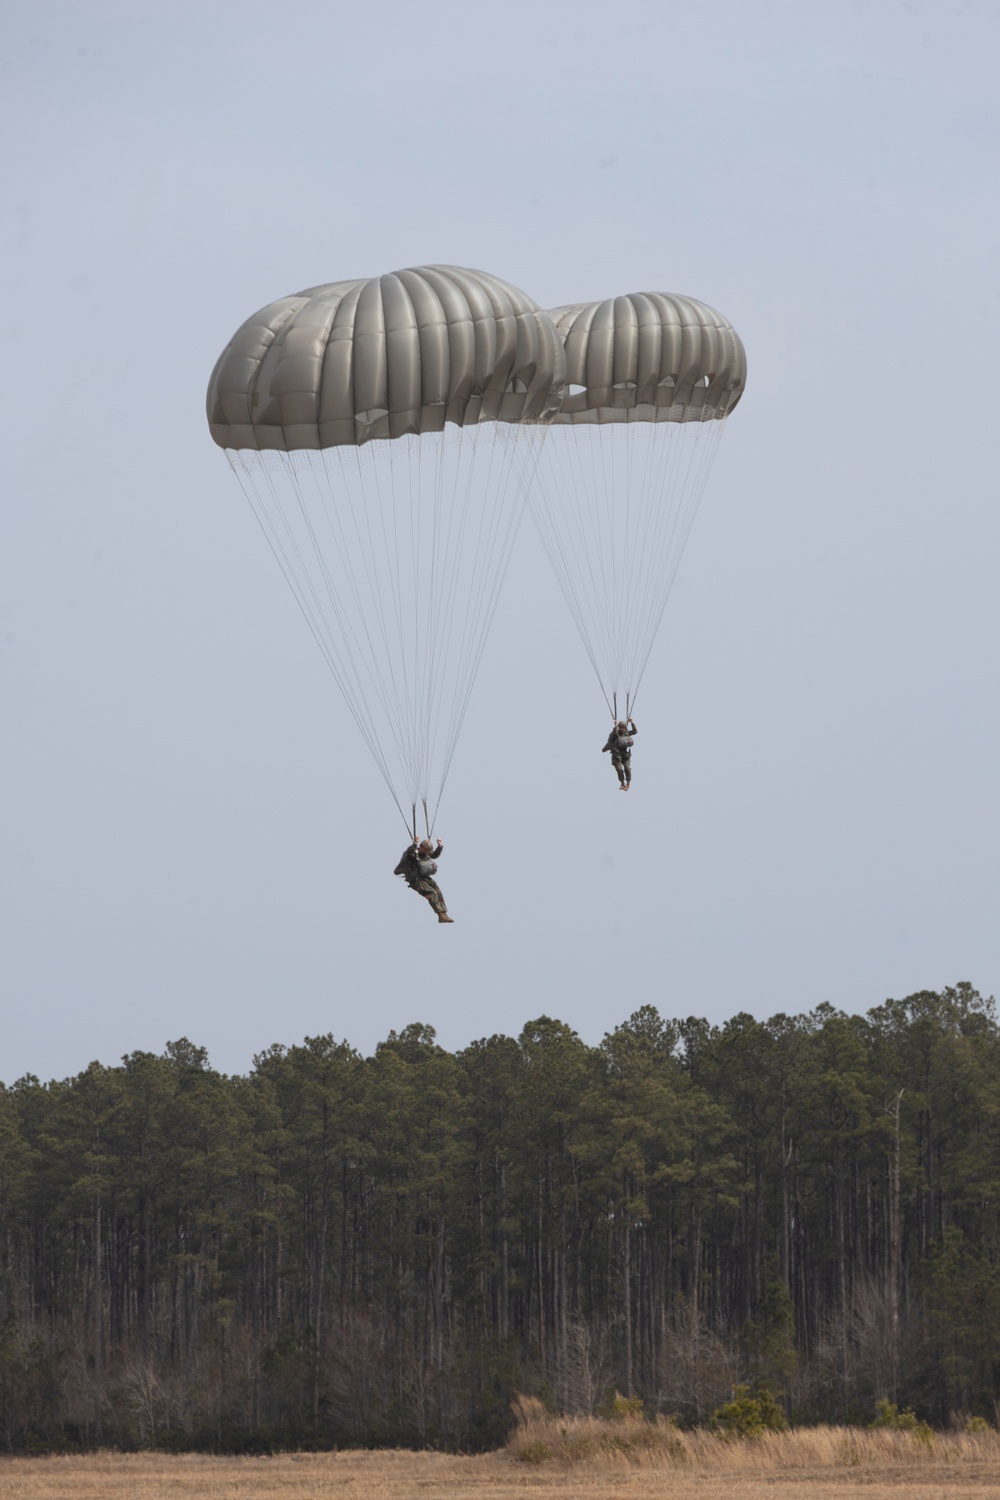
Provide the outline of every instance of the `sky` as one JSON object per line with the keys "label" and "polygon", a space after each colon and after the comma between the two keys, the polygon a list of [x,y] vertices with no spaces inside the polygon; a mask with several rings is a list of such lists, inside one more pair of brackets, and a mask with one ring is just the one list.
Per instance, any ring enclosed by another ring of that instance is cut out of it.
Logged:
{"label": "sky", "polygon": [[[420,1020],[449,1048],[553,1014],[593,1043],[644,1003],[667,1016],[802,1013],[825,1001],[850,1012],[966,979],[987,995],[1000,985],[998,489],[991,432],[1000,326],[999,11],[991,0],[720,0],[708,7],[655,3],[359,6],[311,0],[39,2],[7,9],[1,53],[0,402],[6,418],[0,528],[0,1076],[56,1078],[188,1035],[223,1072],[247,1072],[255,1052],[329,1031],[367,1053],[392,1030]],[[217,354],[254,309],[302,287],[433,261],[484,268],[551,306],[646,289],[687,294],[724,311],[748,349],[748,388],[727,429],[643,684],[630,796],[616,796],[603,698],[536,536],[522,527],[437,823],[446,847],[439,878],[456,923],[444,927],[391,873],[405,840],[400,819],[205,421],[204,392]]]}

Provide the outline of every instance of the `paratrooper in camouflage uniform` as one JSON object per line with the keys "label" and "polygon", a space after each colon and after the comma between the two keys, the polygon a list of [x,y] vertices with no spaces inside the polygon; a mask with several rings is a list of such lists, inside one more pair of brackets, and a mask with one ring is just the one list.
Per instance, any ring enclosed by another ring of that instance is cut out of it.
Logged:
{"label": "paratrooper in camouflage uniform", "polygon": [[631,749],[637,730],[634,720],[630,717],[626,720],[618,720],[613,726],[606,743],[602,749],[602,753],[611,752],[612,762],[619,779],[619,790],[628,791],[631,781]]}
{"label": "paratrooper in camouflage uniform", "polygon": [[450,923],[455,920],[448,914],[443,894],[433,877],[437,872],[436,860],[440,858],[444,842],[438,838],[436,848],[426,839],[418,843],[416,839],[403,853],[393,873],[405,879],[409,887],[425,898],[437,914],[439,923]]}

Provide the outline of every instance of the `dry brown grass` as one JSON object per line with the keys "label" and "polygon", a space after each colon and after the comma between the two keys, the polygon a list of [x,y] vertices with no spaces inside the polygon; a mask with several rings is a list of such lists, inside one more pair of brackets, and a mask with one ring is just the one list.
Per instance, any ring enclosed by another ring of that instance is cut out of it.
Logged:
{"label": "dry brown grass", "polygon": [[397,1451],[283,1455],[273,1458],[94,1454],[89,1456],[0,1460],[1,1500],[288,1500],[329,1500],[334,1495],[369,1500],[501,1500],[538,1495],[547,1500],[589,1500],[620,1495],[647,1500],[773,1500],[776,1491],[791,1500],[919,1500],[970,1500],[970,1495],[1000,1497],[1000,1433],[937,1434],[927,1443],[909,1433],[828,1428],[803,1429],[751,1439],[722,1439],[706,1432],[682,1433],[666,1422],[550,1418],[537,1402],[521,1402],[519,1427],[505,1452],[470,1457]]}
{"label": "dry brown grass", "polygon": [[817,1426],[764,1434],[753,1438],[724,1437],[705,1429],[684,1432],[668,1419],[643,1420],[642,1416],[611,1421],[597,1418],[563,1418],[550,1416],[537,1399],[520,1397],[514,1407],[519,1422],[506,1451],[525,1463],[625,1462],[636,1467],[671,1467],[713,1475],[766,1473],[790,1478],[804,1472],[848,1470],[859,1471],[869,1478],[903,1471],[914,1473],[947,1464],[964,1472],[984,1466],[1000,1475],[1000,1433],[990,1427],[980,1431],[921,1435],[917,1432]]}

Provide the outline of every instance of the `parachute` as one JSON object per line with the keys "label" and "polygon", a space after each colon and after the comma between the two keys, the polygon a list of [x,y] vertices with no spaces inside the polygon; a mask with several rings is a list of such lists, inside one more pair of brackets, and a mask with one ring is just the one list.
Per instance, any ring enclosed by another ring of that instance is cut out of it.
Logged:
{"label": "parachute", "polygon": [[565,346],[567,391],[538,465],[530,503],[535,522],[613,717],[633,712],[638,690],[726,420],[742,395],[746,377],[746,356],[739,336],[723,316],[690,297],[640,292],[599,302],[561,307],[550,313]]}
{"label": "parachute", "polygon": [[223,448],[408,829],[416,838],[418,805],[430,833],[469,702],[543,433],[559,407],[564,386],[565,354],[552,322],[523,291],[481,271],[432,264],[377,277],[320,285],[270,304],[245,322],[221,354],[209,383],[207,409],[212,437]]}

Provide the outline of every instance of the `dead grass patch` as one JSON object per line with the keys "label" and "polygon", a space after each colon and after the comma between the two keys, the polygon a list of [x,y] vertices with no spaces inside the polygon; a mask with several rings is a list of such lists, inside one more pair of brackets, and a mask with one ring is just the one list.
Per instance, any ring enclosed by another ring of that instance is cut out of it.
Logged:
{"label": "dead grass patch", "polygon": [[816,1427],[764,1433],[753,1438],[725,1436],[703,1429],[685,1432],[665,1417],[650,1421],[635,1415],[612,1421],[594,1418],[562,1418],[548,1414],[536,1399],[520,1398],[515,1409],[519,1421],[506,1452],[527,1467],[589,1468],[608,1473],[625,1468],[633,1473],[654,1470],[666,1478],[679,1496],[688,1484],[692,1492],[707,1496],[709,1486],[718,1482],[721,1494],[742,1496],[780,1485],[791,1485],[812,1497],[864,1486],[872,1497],[883,1487],[901,1493],[945,1495],[942,1485],[988,1489],[1000,1495],[1000,1433],[992,1429],[927,1435],[923,1432]]}
{"label": "dead grass patch", "polygon": [[755,1439],[726,1439],[707,1432],[681,1432],[668,1421],[569,1419],[549,1417],[538,1402],[521,1402],[518,1427],[506,1451],[475,1456],[383,1451],[280,1455],[274,1458],[218,1458],[201,1455],[99,1454],[74,1457],[0,1459],[0,1500],[327,1500],[340,1496],[369,1500],[505,1500],[536,1495],[546,1500],[602,1500],[620,1495],[639,1500],[772,1500],[776,1491],[793,1500],[891,1500],[970,1500],[970,1495],[1000,1496],[1000,1434],[994,1431],[934,1435],[928,1444],[905,1432],[815,1428],[767,1434]]}

